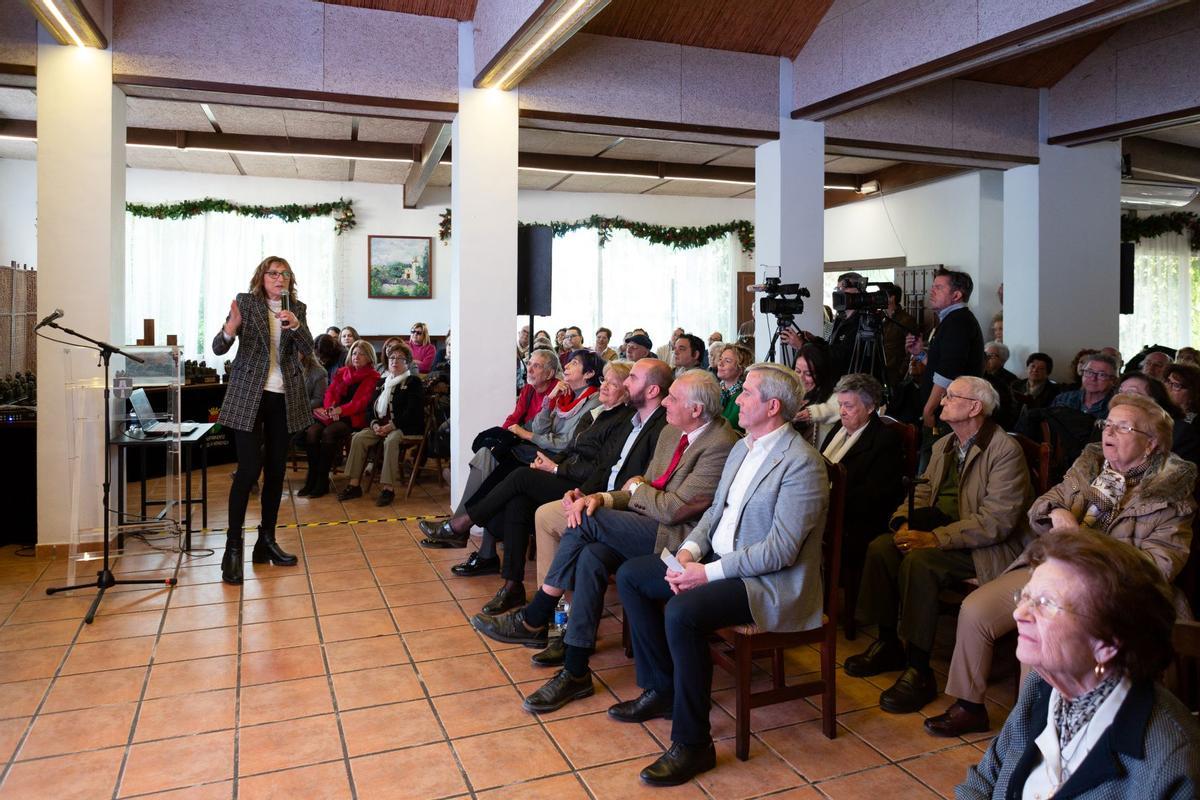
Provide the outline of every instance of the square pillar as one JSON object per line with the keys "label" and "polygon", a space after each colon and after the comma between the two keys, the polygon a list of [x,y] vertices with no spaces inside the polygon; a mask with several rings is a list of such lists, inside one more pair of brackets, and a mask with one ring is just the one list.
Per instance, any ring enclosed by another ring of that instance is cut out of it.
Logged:
{"label": "square pillar", "polygon": [[[112,82],[112,51],[59,45],[40,28],[37,61],[37,232],[38,314],[43,317],[56,308],[64,310],[63,324],[91,336],[120,344],[124,328],[125,96]],[[42,423],[38,428],[38,509],[39,543],[66,542],[69,538],[69,507],[63,495],[67,464],[67,437],[72,435],[72,423],[66,419],[63,387],[66,369],[61,345],[38,340],[38,406]],[[79,349],[71,352],[71,370],[75,378],[104,377],[94,351]],[[85,482],[81,488],[81,521],[100,503],[100,485]]]}
{"label": "square pillar", "polygon": [[474,88],[473,22],[459,25],[459,109],[452,125],[452,153],[451,326],[453,343],[451,408],[452,500],[458,504],[466,482],[473,438],[481,431],[501,424],[515,403],[516,357],[515,322],[516,314],[518,104],[516,92]]}
{"label": "square pillar", "polygon": [[1005,286],[1005,341],[1012,351],[1012,363],[1022,365],[1030,352],[1045,351],[1055,359],[1055,380],[1071,380],[1067,373],[1071,358],[1081,347],[1119,346],[1120,143],[1106,142],[1072,148],[1041,145],[1038,164],[1008,170],[1004,177],[1003,275]]}
{"label": "square pillar", "polygon": [[[779,140],[761,145],[756,149],[755,181],[755,273],[758,280],[762,279],[764,265],[773,272],[775,266],[780,266],[783,283],[797,283],[809,289],[813,296],[805,301],[804,313],[795,319],[801,329],[821,334],[823,320],[821,308],[822,300],[824,257],[824,123],[792,119],[786,106],[792,95],[792,62],[780,58],[780,95]],[[765,359],[770,340],[770,332],[776,325],[774,318],[759,313],[757,298],[755,304],[756,358]]]}

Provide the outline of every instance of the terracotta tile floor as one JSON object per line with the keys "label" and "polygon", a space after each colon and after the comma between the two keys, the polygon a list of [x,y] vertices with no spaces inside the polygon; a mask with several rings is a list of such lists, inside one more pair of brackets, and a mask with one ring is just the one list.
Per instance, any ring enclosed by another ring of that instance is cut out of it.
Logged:
{"label": "terracotta tile floor", "polygon": [[[117,562],[117,572],[132,577],[175,574],[176,588],[120,587],[106,595],[94,626],[82,625],[89,592],[47,597],[43,589],[65,582],[64,562],[17,557],[14,548],[0,548],[0,798],[413,798],[481,797],[565,800],[644,797],[779,798],[946,797],[986,747],[987,736],[950,740],[932,739],[921,730],[921,715],[898,717],[880,712],[876,699],[893,675],[862,681],[838,674],[839,737],[829,741],[820,732],[819,705],[803,700],[754,712],[751,760],[734,759],[731,681],[717,671],[713,723],[718,745],[718,768],[675,790],[651,790],[636,779],[669,737],[669,722],[626,727],[607,720],[606,706],[637,695],[632,666],[620,650],[620,609],[614,592],[601,632],[596,696],[545,716],[523,712],[519,699],[550,676],[529,663],[531,651],[482,640],[467,622],[498,586],[499,578],[454,579],[447,569],[468,551],[421,549],[415,521],[361,521],[445,513],[447,489],[418,485],[411,500],[378,510],[369,497],[342,505],[330,496],[313,501],[284,495],[280,524],[336,523],[280,530],[281,542],[302,559],[298,568],[247,565],[243,588],[221,585],[219,573],[229,466],[210,473],[211,533],[195,536],[194,546],[213,549],[182,556],[140,548]],[[1013,678],[1001,673],[989,699],[996,726],[1012,701]],[[789,653],[788,662],[797,676],[817,669],[816,650]],[[934,663],[944,674],[954,620],[944,618]],[[861,650],[871,639],[841,644],[838,660]],[[926,709],[938,714],[949,701],[943,697]]]}

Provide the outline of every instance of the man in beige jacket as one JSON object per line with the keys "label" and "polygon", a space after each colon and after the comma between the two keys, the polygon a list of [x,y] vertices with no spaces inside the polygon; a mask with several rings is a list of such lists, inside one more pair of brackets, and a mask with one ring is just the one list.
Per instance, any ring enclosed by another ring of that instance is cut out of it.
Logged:
{"label": "man in beige jacket", "polygon": [[982,585],[999,575],[1021,551],[1030,535],[1023,513],[1032,499],[1031,481],[1021,446],[989,419],[1000,403],[995,389],[983,378],[961,377],[951,383],[941,401],[941,420],[953,431],[934,443],[930,461],[916,488],[911,517],[906,503],[892,515],[892,532],[881,535],[870,544],[863,570],[859,618],[879,625],[879,638],[865,652],[846,659],[845,674],[860,678],[895,670],[904,670],[893,686],[881,693],[880,706],[891,714],[916,712],[939,695],[929,660],[937,623],[939,590],[974,577]]}

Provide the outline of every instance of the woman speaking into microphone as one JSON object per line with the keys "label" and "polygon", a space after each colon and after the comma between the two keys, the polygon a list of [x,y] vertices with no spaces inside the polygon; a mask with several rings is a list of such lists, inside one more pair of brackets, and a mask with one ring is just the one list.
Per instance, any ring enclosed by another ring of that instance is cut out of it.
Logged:
{"label": "woman speaking into microphone", "polygon": [[297,300],[295,277],[286,259],[270,256],[257,265],[247,292],[236,295],[225,323],[213,340],[213,351],[218,356],[228,352],[236,338],[239,343],[218,421],[231,431],[239,462],[229,495],[227,541],[222,562],[222,580],[235,585],[243,582],[243,525],[251,488],[262,469],[261,522],[252,557],[253,562],[292,566],[298,558],[282,550],[276,542],[275,529],[290,438],[310,423],[310,409],[300,364],[314,347],[306,322],[305,305]]}

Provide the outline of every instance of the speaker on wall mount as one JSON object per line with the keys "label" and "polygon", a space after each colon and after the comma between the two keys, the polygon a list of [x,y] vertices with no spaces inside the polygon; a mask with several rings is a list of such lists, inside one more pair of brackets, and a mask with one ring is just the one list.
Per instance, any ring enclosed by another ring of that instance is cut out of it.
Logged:
{"label": "speaker on wall mount", "polygon": [[517,296],[518,316],[549,316],[551,311],[552,265],[552,247],[553,231],[548,225],[518,226],[517,264],[518,268]]}
{"label": "speaker on wall mount", "polygon": [[1120,300],[1119,313],[1125,315],[1134,313],[1134,258],[1135,246],[1133,242],[1122,242],[1120,246]]}

